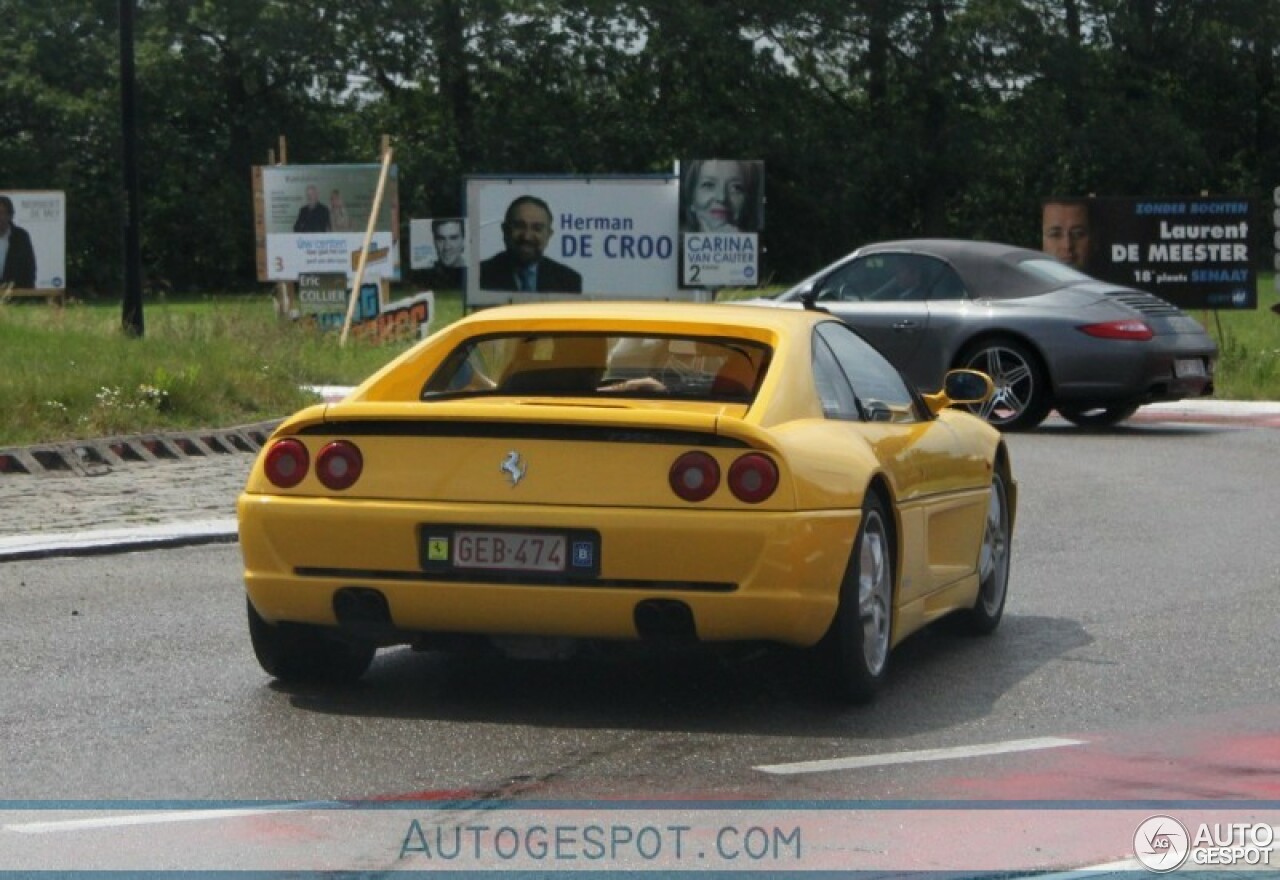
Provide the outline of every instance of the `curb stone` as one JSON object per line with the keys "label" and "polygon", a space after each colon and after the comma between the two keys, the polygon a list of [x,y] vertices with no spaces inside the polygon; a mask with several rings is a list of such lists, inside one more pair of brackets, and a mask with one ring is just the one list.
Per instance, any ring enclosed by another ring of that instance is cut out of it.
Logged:
{"label": "curb stone", "polygon": [[73,474],[83,476],[98,476],[120,467],[135,463],[258,452],[281,419],[231,428],[155,433],[33,445],[29,447],[0,449],[0,476],[14,474],[41,476],[56,474]]}
{"label": "curb stone", "polygon": [[235,518],[195,521],[154,526],[35,536],[0,536],[0,562],[36,560],[58,557],[102,555],[218,543],[235,543],[239,537]]}

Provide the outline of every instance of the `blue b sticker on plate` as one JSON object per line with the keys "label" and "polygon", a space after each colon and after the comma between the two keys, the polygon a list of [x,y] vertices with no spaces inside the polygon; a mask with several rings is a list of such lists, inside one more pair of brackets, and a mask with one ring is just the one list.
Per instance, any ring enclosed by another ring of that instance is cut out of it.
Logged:
{"label": "blue b sticker on plate", "polygon": [[572,548],[572,566],[580,568],[591,568],[594,564],[594,554],[592,542],[587,541],[582,541],[578,542],[574,542]]}

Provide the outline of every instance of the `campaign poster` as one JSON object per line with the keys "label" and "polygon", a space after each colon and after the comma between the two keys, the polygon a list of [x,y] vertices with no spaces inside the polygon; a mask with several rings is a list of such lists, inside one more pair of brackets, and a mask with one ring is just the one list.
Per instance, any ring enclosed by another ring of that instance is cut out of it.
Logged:
{"label": "campaign poster", "polygon": [[466,284],[467,252],[466,219],[458,217],[427,218],[410,220],[410,234],[411,268],[418,273],[417,280],[430,285],[433,289],[457,291],[465,290]]}
{"label": "campaign poster", "polygon": [[13,204],[13,213],[8,222],[19,231],[10,233],[10,249],[0,270],[4,274],[0,287],[10,284],[19,289],[65,289],[67,285],[66,270],[66,200],[64,191],[28,191],[6,190],[0,193]]}
{"label": "campaign poster", "polygon": [[1055,253],[1049,237],[1055,228],[1050,211],[1067,202],[1074,213],[1057,226],[1061,247],[1070,248],[1071,258],[1055,254],[1099,279],[1148,291],[1186,310],[1248,310],[1258,308],[1253,252],[1255,210],[1251,198],[1236,196],[1190,196],[1186,197],[1101,198],[1045,201],[1045,251]]}
{"label": "campaign poster", "polygon": [[[345,322],[350,297],[347,274],[343,272],[329,273],[303,273],[299,275],[297,292],[299,313],[303,320],[313,322],[323,330],[340,330]],[[377,285],[366,285],[372,288],[375,305],[377,301]]]}
{"label": "campaign poster", "polygon": [[344,326],[349,308],[352,316],[350,331],[353,338],[380,343],[423,339],[428,335],[435,312],[434,292],[426,291],[384,304],[380,302],[379,283],[363,284],[354,308],[351,308],[351,295],[345,274],[305,273],[298,280],[299,320],[326,332],[340,332]]}
{"label": "campaign poster", "polygon": [[416,270],[449,269],[463,269],[466,265],[466,222],[464,218],[446,217],[445,218],[411,219],[410,227],[411,268]]}
{"label": "campaign poster", "polygon": [[466,297],[468,306],[566,299],[692,299],[697,292],[679,289],[678,179],[673,176],[638,177],[471,177],[467,179],[467,270]]}
{"label": "campaign poster", "polygon": [[680,164],[680,187],[679,224],[681,231],[681,280],[687,286],[707,288],[755,286],[759,283],[760,269],[759,233],[764,227],[764,162],[759,160],[723,159],[683,159]]}
{"label": "campaign poster", "polygon": [[372,297],[362,296],[362,316],[352,324],[351,333],[353,338],[381,343],[423,340],[429,335],[435,312],[434,295],[433,291],[422,291],[410,297],[392,301],[384,305],[379,305],[376,285],[365,285],[373,291]]}
{"label": "campaign poster", "polygon": [[[343,272],[352,279],[358,267],[381,172],[379,164],[352,165],[258,166],[252,169],[259,281],[296,281],[301,274]],[[396,166],[391,166],[374,227],[374,234],[365,266],[365,278],[400,279],[398,178]]]}

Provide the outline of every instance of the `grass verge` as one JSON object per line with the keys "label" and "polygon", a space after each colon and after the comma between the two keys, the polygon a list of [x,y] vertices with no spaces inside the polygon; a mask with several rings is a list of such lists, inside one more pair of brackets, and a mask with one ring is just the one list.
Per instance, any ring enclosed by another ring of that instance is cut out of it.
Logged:
{"label": "grass verge", "polygon": [[[74,304],[62,309],[34,304],[0,306],[0,447],[156,431],[234,426],[283,416],[318,398],[302,388],[309,384],[356,384],[405,348],[409,343],[374,344],[352,337],[341,347],[336,333],[325,334],[303,324],[277,320],[271,297],[256,295],[144,304],[144,337],[134,340],[121,333],[121,306]],[[458,297],[437,297],[437,327],[457,318],[461,308]]]}

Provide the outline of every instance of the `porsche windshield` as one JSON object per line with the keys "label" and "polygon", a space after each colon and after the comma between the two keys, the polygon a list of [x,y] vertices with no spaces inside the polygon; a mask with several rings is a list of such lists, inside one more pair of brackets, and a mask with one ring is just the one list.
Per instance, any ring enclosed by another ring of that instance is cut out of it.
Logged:
{"label": "porsche windshield", "polygon": [[420,397],[425,400],[446,396],[578,396],[617,395],[731,402],[751,402],[767,367],[771,349],[755,341],[731,339],[656,335],[621,335],[590,333],[549,333],[493,336],[470,340],[451,353],[424,385]]}

